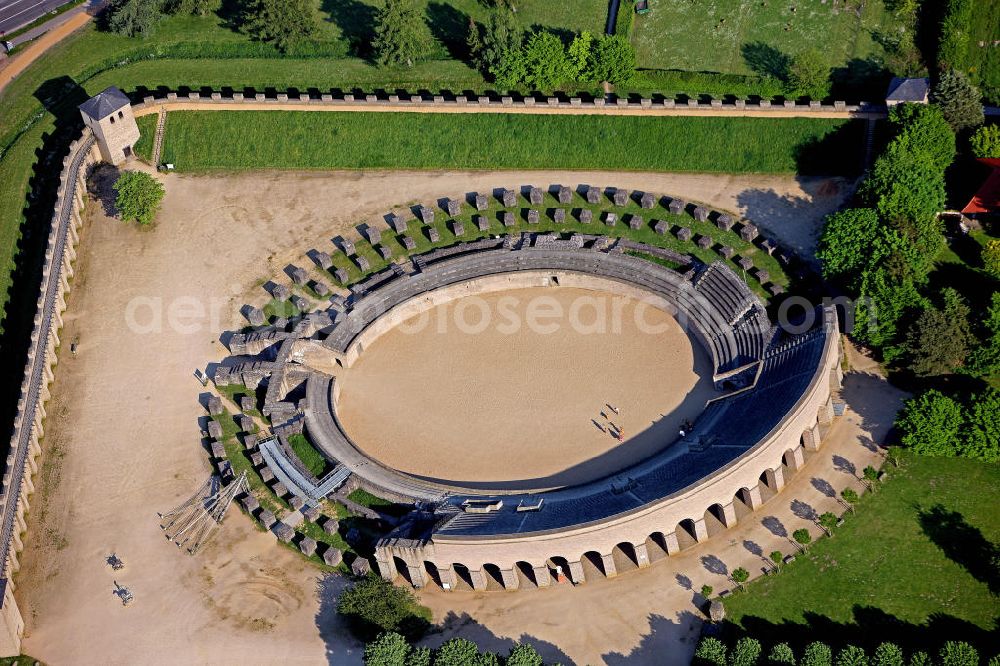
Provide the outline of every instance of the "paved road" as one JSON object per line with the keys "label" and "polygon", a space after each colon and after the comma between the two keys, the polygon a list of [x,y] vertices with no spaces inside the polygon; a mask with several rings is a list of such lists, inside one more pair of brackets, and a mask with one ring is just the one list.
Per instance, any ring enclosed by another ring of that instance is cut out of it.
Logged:
{"label": "paved road", "polygon": [[45,14],[68,2],[70,0],[0,0],[0,32],[11,32],[41,17]]}

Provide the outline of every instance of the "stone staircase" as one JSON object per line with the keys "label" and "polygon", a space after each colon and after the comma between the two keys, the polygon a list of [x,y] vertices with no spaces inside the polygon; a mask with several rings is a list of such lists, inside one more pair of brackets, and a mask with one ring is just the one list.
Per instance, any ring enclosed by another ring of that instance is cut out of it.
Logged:
{"label": "stone staircase", "polygon": [[161,107],[158,115],[158,119],[154,142],[152,157],[152,162],[154,166],[159,167],[162,150],[167,114],[165,107]]}

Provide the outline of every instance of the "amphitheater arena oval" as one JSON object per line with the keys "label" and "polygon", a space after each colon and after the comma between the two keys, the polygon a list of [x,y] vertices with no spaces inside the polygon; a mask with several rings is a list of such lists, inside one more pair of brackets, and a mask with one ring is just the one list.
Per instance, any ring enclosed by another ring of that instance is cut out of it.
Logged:
{"label": "amphitheater arena oval", "polygon": [[[395,265],[355,285],[337,313],[314,313],[301,319],[292,332],[264,331],[235,337],[229,348],[246,356],[270,350],[273,359],[228,366],[223,372],[249,385],[269,375],[264,409],[278,433],[288,423],[304,421],[310,439],[337,467],[331,476],[384,497],[416,503],[416,508],[376,545],[376,558],[380,575],[419,587],[434,583],[446,589],[507,590],[566,582],[581,583],[595,576],[610,576],[643,567],[730,528],[783,488],[785,477],[801,467],[807,454],[820,446],[820,426],[832,420],[832,394],[842,380],[835,309],[819,309],[812,329],[793,335],[772,326],[764,306],[741,279],[722,263],[701,264],[686,256],[603,236],[524,234],[488,238],[432,251],[414,258],[412,274]],[[336,420],[336,366],[350,366],[377,337],[423,308],[477,291],[550,283],[654,296],[690,332],[711,358],[717,397],[711,399],[690,433],[644,461],[610,476],[575,486],[535,492],[471,489],[426,481],[378,464],[355,446]],[[633,255],[637,252],[663,255],[681,268],[675,270]]]}

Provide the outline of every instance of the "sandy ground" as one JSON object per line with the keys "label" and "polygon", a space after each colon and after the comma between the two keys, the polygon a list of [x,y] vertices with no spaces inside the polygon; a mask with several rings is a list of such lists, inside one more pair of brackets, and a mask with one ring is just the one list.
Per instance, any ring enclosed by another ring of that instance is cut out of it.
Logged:
{"label": "sandy ground", "polygon": [[[171,508],[194,492],[210,471],[200,435],[202,387],[192,373],[226,354],[217,341],[221,332],[240,323],[237,312],[241,303],[266,299],[260,285],[312,247],[320,247],[358,222],[379,218],[389,205],[504,185],[591,182],[669,192],[728,208],[747,192],[774,192],[776,197],[808,197],[808,187],[792,179],[747,177],[543,173],[255,174],[230,177],[166,177],[165,207],[154,229],[141,230],[104,217],[100,204],[91,204],[62,340],[80,342],[75,357],[63,343],[41,460],[16,591],[26,623],[24,650],[52,664],[141,663],[359,663],[357,647],[337,625],[332,608],[340,579],[323,578],[234,511],[213,546],[192,559],[164,540],[156,513]],[[564,589],[519,595],[427,596],[439,620],[456,613],[446,626],[477,638],[488,630],[500,641],[525,634],[539,637],[578,663],[601,663],[608,652],[630,653],[674,635],[674,623],[693,627],[689,592],[672,581],[675,568],[700,567],[693,554],[638,574],[627,574],[601,594],[598,584],[572,595]],[[856,426],[843,425],[843,446],[860,470],[872,453],[858,444]],[[773,219],[793,235],[816,223],[790,207]],[[112,593],[114,580],[131,588],[137,600],[125,609]],[[113,551],[126,561],[126,569],[112,573],[103,560]],[[769,511],[779,512],[795,491],[794,484]],[[864,414],[865,429],[887,426],[884,421]],[[870,409],[885,413],[893,402],[880,398]],[[672,630],[649,632],[666,622]]]}
{"label": "sandy ground", "polygon": [[[581,483],[614,472],[642,460],[674,442],[683,419],[695,420],[708,399],[717,395],[710,383],[711,367],[703,350],[667,313],[629,298],[569,287],[544,287],[513,290],[461,299],[412,318],[377,340],[339,380],[342,388],[337,413],[354,442],[384,464],[421,477],[473,487],[540,489]],[[613,435],[621,430],[622,442]]]}

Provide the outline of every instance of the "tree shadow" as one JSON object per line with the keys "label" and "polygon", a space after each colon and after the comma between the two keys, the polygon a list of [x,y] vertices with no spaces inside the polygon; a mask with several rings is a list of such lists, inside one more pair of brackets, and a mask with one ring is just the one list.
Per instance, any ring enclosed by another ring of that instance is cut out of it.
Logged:
{"label": "tree shadow", "polygon": [[908,654],[921,649],[935,655],[945,641],[966,641],[987,652],[988,646],[995,645],[1000,634],[996,620],[992,629],[984,629],[970,622],[942,613],[933,614],[919,624],[904,621],[878,608],[856,605],[852,609],[853,621],[839,622],[821,614],[809,611],[803,613],[804,622],[786,620],[778,622],[750,615],[741,617],[737,622],[728,619],[723,625],[722,633],[728,643],[742,636],[750,636],[761,641],[766,651],[776,643],[787,642],[799,655],[808,643],[818,641],[826,643],[835,649],[849,644],[858,646],[870,652],[883,642],[894,642]]}
{"label": "tree shadow", "polygon": [[801,519],[816,522],[818,515],[814,507],[807,503],[797,499],[795,499],[790,504],[791,510],[795,516]]}
{"label": "tree shadow", "polygon": [[835,490],[829,482],[824,479],[813,477],[810,482],[813,487],[824,496],[832,498],[836,496]]}
{"label": "tree shadow", "polygon": [[373,53],[372,44],[375,35],[374,30],[376,10],[374,6],[362,2],[358,0],[322,0],[321,11],[329,16],[328,20],[337,25],[348,46],[349,53],[355,57],[370,59]]}
{"label": "tree shadow", "polygon": [[986,584],[994,595],[1000,594],[1000,573],[997,568],[1000,558],[1000,546],[987,540],[979,529],[969,524],[960,513],[948,510],[939,503],[928,509],[919,509],[918,518],[922,530],[944,553],[948,558],[965,568],[974,578]]}
{"label": "tree shadow", "polygon": [[469,15],[448,4],[441,2],[430,2],[427,7],[427,21],[434,38],[444,46],[451,58],[463,61],[469,61],[469,55],[466,40],[466,36],[469,25]]}
{"label": "tree shadow", "polygon": [[851,100],[858,101],[862,100],[875,101],[882,99],[893,74],[885,67],[884,63],[873,57],[851,59],[843,66],[834,68],[831,73],[831,96],[835,99]]}
{"label": "tree shadow", "polygon": [[797,173],[804,175],[836,175],[853,177],[861,173],[863,166],[865,139],[865,120],[851,120],[838,125],[821,136],[813,136],[794,147],[794,155]]}
{"label": "tree shadow", "polygon": [[700,558],[700,560],[705,569],[712,573],[719,575],[727,576],[729,572],[727,565],[719,558],[714,555],[705,555]]}
{"label": "tree shadow", "polygon": [[850,475],[853,477],[858,478],[856,465],[847,459],[838,455],[832,456],[832,461],[835,469],[842,472]]}
{"label": "tree shadow", "polygon": [[761,524],[774,535],[785,539],[788,535],[788,531],[778,518],[774,516],[767,516],[761,520]]}
{"label": "tree shadow", "polygon": [[747,65],[751,70],[760,75],[773,77],[781,81],[787,81],[789,69],[791,62],[791,57],[778,49],[761,41],[756,41],[741,45],[741,53]]}
{"label": "tree shadow", "polygon": [[418,644],[423,647],[437,648],[446,641],[458,637],[467,639],[476,643],[481,652],[491,652],[506,656],[517,643],[527,643],[533,646],[546,663],[554,663],[573,664],[573,660],[554,644],[525,633],[516,638],[499,636],[464,612],[460,614],[450,611],[443,619],[441,623],[432,629],[432,634]]}
{"label": "tree shadow", "polygon": [[626,654],[611,652],[602,655],[603,662],[608,666],[634,666],[638,664],[648,664],[685,666],[690,663],[695,649],[703,620],[694,613],[686,610],[677,615],[677,620],[671,620],[659,614],[649,616],[649,633],[645,634],[639,644]]}

